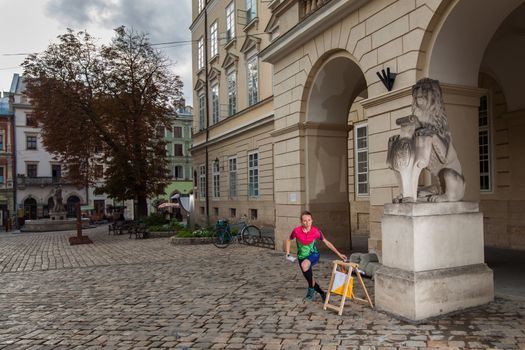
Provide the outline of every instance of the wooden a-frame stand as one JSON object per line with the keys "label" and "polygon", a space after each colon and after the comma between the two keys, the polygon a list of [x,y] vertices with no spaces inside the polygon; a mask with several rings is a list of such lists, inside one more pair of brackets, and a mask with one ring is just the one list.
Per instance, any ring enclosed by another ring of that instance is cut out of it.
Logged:
{"label": "wooden a-frame stand", "polygon": [[[353,271],[355,270],[358,281],[364,292],[366,299],[363,299],[356,297],[352,289],[352,298],[354,301],[368,303],[370,307],[375,308],[371,300],[366,287],[363,281],[359,272],[357,272],[358,264],[350,262],[346,262],[335,260],[333,263],[333,268],[327,293],[323,308],[325,310],[329,308],[338,312],[338,315],[342,315],[343,310],[347,295],[348,290],[350,286],[351,276]],[[329,304],[329,300],[332,293],[333,286],[336,273],[338,271],[338,267],[342,270],[344,270],[346,275],[345,282],[342,293],[340,305],[338,306],[331,304]]]}

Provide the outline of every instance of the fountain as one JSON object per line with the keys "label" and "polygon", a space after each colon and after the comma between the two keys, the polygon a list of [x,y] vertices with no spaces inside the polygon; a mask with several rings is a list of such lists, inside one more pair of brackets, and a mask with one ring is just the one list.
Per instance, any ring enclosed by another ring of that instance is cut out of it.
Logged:
{"label": "fountain", "polygon": [[[52,194],[54,205],[52,209],[50,209],[50,219],[25,220],[25,224],[20,230],[24,232],[37,232],[56,231],[73,230],[77,229],[77,220],[73,218],[67,218],[67,213],[64,209],[61,184],[57,184],[52,190]],[[81,219],[81,227],[85,228],[89,227],[89,219]]]}

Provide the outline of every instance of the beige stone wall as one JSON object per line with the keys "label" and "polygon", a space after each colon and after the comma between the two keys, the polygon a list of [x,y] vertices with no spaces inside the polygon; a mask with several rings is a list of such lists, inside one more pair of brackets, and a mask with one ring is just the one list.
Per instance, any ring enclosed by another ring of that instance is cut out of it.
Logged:
{"label": "beige stone wall", "polygon": [[[383,95],[386,90],[375,73],[386,67],[397,73],[396,88],[410,86],[415,82],[417,71],[418,50],[436,5],[432,3],[405,1],[371,1],[322,32],[312,32],[311,39],[285,56],[274,61],[269,58],[274,64],[274,86],[275,128],[280,137],[275,140],[277,148],[281,138],[287,142],[297,137],[296,144],[302,144],[300,133],[295,126],[305,120],[305,109],[308,92],[317,69],[327,58],[341,50],[349,53],[359,65],[366,80],[368,97]],[[396,193],[394,177],[385,165],[387,140],[393,133],[397,117],[407,115],[410,110],[411,98],[405,89],[404,94],[400,101],[395,100],[363,112],[368,119],[370,140],[370,209],[367,210],[367,201],[352,199],[354,182],[353,177],[353,143],[349,139],[348,146],[349,167],[348,180],[349,195],[351,202],[351,214],[352,230],[360,222],[361,228],[366,227],[367,220],[370,231],[370,249],[380,252],[380,214],[383,204],[389,202]],[[288,186],[293,177],[288,176],[276,182],[277,233],[280,238],[284,239],[290,227],[297,222],[296,216],[307,205],[303,195],[304,187],[297,189],[299,196],[297,202],[291,203],[285,194],[290,191]],[[301,150],[297,149],[292,152],[284,153],[281,157],[287,159],[287,166],[294,169],[292,175],[304,174],[304,161]]]}
{"label": "beige stone wall", "polygon": [[480,209],[484,215],[484,236],[486,245],[502,248],[525,249],[525,200],[525,187],[522,183],[525,176],[525,167],[522,161],[525,148],[525,142],[523,136],[525,132],[525,110],[508,113],[504,94],[496,80],[487,74],[480,74],[480,85],[488,90],[489,104],[492,108],[490,113],[492,144],[491,150],[492,154],[491,160],[492,168],[492,189],[487,192],[481,192],[480,199]]}

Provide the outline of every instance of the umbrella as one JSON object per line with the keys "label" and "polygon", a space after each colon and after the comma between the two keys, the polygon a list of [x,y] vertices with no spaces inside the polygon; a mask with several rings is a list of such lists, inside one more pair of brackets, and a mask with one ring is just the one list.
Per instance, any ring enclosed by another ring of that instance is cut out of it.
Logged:
{"label": "umbrella", "polygon": [[160,209],[161,208],[168,208],[172,207],[174,208],[178,208],[180,207],[179,203],[166,202],[161,204],[157,207]]}

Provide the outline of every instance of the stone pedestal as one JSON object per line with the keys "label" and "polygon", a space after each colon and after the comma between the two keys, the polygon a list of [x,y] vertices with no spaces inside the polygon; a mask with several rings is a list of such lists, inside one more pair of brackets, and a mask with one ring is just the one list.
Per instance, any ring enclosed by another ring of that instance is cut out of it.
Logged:
{"label": "stone pedestal", "polygon": [[49,216],[50,216],[50,220],[66,220],[67,218],[67,212],[65,211],[58,212],[50,211]]}
{"label": "stone pedestal", "polygon": [[375,273],[375,300],[377,308],[415,321],[487,303],[493,300],[494,296],[492,271],[484,264],[483,217],[476,202],[452,202],[450,203],[417,203],[387,204],[382,222],[383,267]]}

